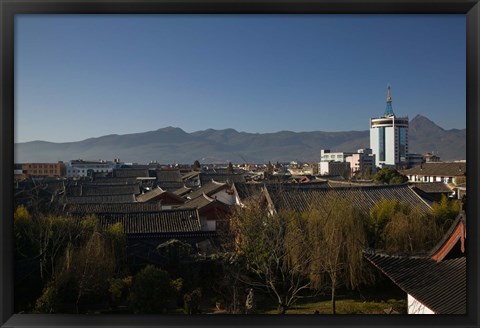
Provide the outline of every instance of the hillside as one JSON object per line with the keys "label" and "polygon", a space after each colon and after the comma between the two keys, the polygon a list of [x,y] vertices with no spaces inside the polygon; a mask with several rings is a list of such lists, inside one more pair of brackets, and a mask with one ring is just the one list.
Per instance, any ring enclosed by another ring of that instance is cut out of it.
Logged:
{"label": "hillside", "polygon": [[[109,135],[76,142],[60,143],[37,141],[15,144],[15,162],[45,162],[68,161],[74,159],[96,160],[100,159],[109,160],[119,157],[122,161],[144,163],[155,160],[161,163],[192,163],[197,159],[205,163],[245,162],[264,163],[270,161],[318,161],[321,148],[335,151],[352,151],[369,146],[369,131],[325,132],[320,131],[308,132],[300,132],[282,131],[274,133],[253,133],[239,132],[233,129],[217,130],[210,129],[188,133],[179,128],[169,127],[147,132],[123,135]],[[411,153],[435,152],[443,160],[457,160],[466,158],[466,130],[444,130],[425,117],[418,115],[410,123],[409,141]]]}

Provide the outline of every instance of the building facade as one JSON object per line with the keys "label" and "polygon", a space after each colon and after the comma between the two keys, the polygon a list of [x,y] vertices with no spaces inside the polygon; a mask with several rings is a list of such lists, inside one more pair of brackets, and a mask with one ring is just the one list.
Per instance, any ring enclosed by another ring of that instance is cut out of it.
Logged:
{"label": "building facade", "polygon": [[371,118],[370,123],[370,146],[376,159],[376,166],[379,167],[387,166],[396,167],[404,167],[407,165],[408,155],[408,132],[409,124],[408,117],[397,117],[394,113],[392,107],[392,99],[390,93],[390,86],[389,84],[387,94],[387,104],[385,112],[382,117],[375,118]]}
{"label": "building facade", "polygon": [[22,175],[25,177],[66,177],[66,166],[62,161],[57,163],[31,163],[15,164],[16,171],[15,169],[15,175]]}
{"label": "building facade", "polygon": [[66,171],[67,177],[83,177],[92,176],[93,173],[108,173],[113,171],[113,169],[119,167],[121,163],[117,160],[113,161],[102,161],[104,160],[96,161],[87,161],[79,159],[77,160],[73,160],[67,163],[66,164]]}

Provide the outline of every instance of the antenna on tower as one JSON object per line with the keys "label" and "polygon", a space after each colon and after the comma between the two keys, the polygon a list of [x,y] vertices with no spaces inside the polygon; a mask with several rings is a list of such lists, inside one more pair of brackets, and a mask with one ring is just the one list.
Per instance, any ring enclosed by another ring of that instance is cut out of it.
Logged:
{"label": "antenna on tower", "polygon": [[384,115],[384,117],[390,117],[394,116],[394,114],[392,106],[392,101],[390,87],[390,83],[388,83],[387,90],[387,96],[386,103],[387,101],[386,109]]}

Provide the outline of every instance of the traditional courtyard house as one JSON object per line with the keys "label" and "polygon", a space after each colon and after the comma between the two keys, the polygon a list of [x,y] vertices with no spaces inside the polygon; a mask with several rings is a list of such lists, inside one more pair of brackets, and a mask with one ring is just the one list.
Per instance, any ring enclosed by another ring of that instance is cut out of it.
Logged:
{"label": "traditional courtyard house", "polygon": [[191,171],[182,175],[182,180],[186,186],[191,187],[199,187],[200,185],[200,172],[196,171]]}
{"label": "traditional courtyard house", "polygon": [[218,200],[225,204],[229,205],[233,205],[235,202],[235,198],[234,191],[232,187],[226,183],[222,183],[215,181],[210,181],[202,186],[202,187],[194,190],[190,193],[184,197],[188,200],[192,200],[203,195],[204,194],[210,197]]}
{"label": "traditional courtyard house", "polygon": [[127,255],[129,267],[143,267],[144,265],[152,263],[160,266],[165,264],[165,259],[161,257],[157,249],[160,244],[177,240],[191,246],[192,252],[197,253],[201,251],[196,245],[202,245],[216,238],[216,233],[211,231],[203,231],[201,225],[198,213],[196,209],[176,209],[174,210],[164,210],[157,212],[113,213],[102,213],[97,215],[99,219],[101,226],[105,228],[116,223],[120,223],[127,237]]}
{"label": "traditional courtyard house", "polygon": [[432,249],[430,253],[423,256],[395,256],[378,253],[372,250],[364,251],[364,257],[373,265],[389,278],[407,294],[408,314],[466,314],[466,267],[465,244],[466,233],[465,220],[465,213],[461,212],[443,239]]}
{"label": "traditional courtyard house", "polygon": [[266,184],[265,189],[272,209],[276,211],[285,210],[293,210],[299,213],[305,212],[309,210],[314,206],[321,205],[328,195],[333,194],[344,200],[348,200],[364,215],[369,215],[370,211],[376,204],[384,199],[389,200],[396,200],[402,203],[410,205],[413,208],[417,208],[423,213],[430,213],[431,209],[429,205],[418,196],[407,184],[397,185],[355,186],[334,187],[324,186],[308,186],[309,184],[290,185],[286,184]]}
{"label": "traditional courtyard house", "polygon": [[155,203],[160,204],[162,209],[171,209],[179,206],[185,203],[185,199],[180,196],[175,194],[176,193],[166,191],[159,187],[157,187],[142,194],[136,196],[136,202],[144,202]]}
{"label": "traditional courtyard house", "polygon": [[192,188],[186,187],[188,186],[183,185],[182,187],[177,189],[173,191],[173,193],[181,197],[185,197],[186,195],[192,191]]}
{"label": "traditional courtyard house", "polygon": [[263,193],[264,185],[263,183],[234,183],[233,187],[235,199],[235,205],[241,206],[251,198],[253,197],[257,197]]}
{"label": "traditional courtyard house", "polygon": [[147,178],[151,177],[149,168],[135,168],[121,167],[123,168],[118,168],[114,170],[113,171],[113,177],[122,178]]}
{"label": "traditional courtyard house", "polygon": [[157,181],[157,185],[163,189],[165,190],[172,191],[176,190],[183,187],[185,183],[183,182],[182,177],[179,170],[156,170],[155,173]]}
{"label": "traditional courtyard house", "polygon": [[439,182],[455,184],[465,182],[466,170],[466,162],[428,162],[430,163],[425,163],[407,170],[403,170],[399,172],[408,177],[410,182]]}
{"label": "traditional courtyard house", "polygon": [[203,186],[213,181],[230,184],[237,183],[246,182],[245,175],[244,173],[239,174],[235,174],[209,173],[200,173],[200,182],[201,186]]}
{"label": "traditional courtyard house", "polygon": [[228,218],[232,211],[232,205],[227,205],[216,199],[208,196],[204,194],[191,200],[179,207],[179,209],[195,208],[198,212],[201,222],[203,230],[212,231],[221,231],[226,232],[228,228]]}
{"label": "traditional courtyard house", "polygon": [[80,196],[86,196],[107,195],[130,194],[138,195],[141,193],[139,184],[98,184],[84,183],[80,185],[81,189],[81,193]]}
{"label": "traditional courtyard house", "polygon": [[136,202],[135,196],[132,192],[132,194],[123,194],[107,195],[85,196],[65,196],[62,203],[71,204],[77,204],[100,203],[106,203],[111,204]]}
{"label": "traditional courtyard house", "polygon": [[448,185],[442,182],[431,182],[427,183],[421,182],[416,183],[411,184],[412,189],[424,199],[430,203],[435,202],[439,202],[443,196],[449,197],[455,194],[455,191],[451,189]]}
{"label": "traditional courtyard house", "polygon": [[73,204],[64,204],[62,211],[67,215],[75,217],[83,217],[88,215],[92,215],[114,213],[142,213],[157,212],[161,211],[161,206],[157,203],[144,203],[137,202],[133,203],[117,203],[113,204],[103,203],[95,203]]}

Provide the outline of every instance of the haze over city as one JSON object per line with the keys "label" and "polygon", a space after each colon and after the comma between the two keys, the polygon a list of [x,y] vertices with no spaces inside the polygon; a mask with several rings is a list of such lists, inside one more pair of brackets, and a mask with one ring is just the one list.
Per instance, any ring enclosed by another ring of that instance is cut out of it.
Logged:
{"label": "haze over city", "polygon": [[190,132],[211,128],[218,129],[233,128],[239,131],[258,133],[282,131],[363,131],[369,129],[369,118],[382,115],[385,108],[386,87],[389,82],[392,88],[393,109],[397,115],[408,115],[410,119],[419,114],[428,117],[444,129],[465,128],[465,17],[461,15],[297,15],[224,15],[130,15],[126,16],[84,15],[19,15],[16,19],[15,54],[15,142],[38,140],[57,142],[77,141],[110,134],[125,134],[156,130],[163,127],[174,126]]}

